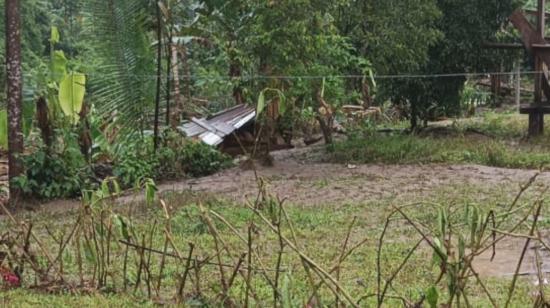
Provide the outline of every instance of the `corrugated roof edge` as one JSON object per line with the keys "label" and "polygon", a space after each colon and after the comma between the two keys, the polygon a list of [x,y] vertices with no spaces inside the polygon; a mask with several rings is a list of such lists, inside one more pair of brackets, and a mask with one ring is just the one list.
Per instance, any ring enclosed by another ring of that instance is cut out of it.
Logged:
{"label": "corrugated roof edge", "polygon": [[[254,119],[256,115],[256,111],[255,108],[244,104],[240,104],[219,112],[207,118],[193,119],[190,121],[182,124],[179,129],[187,135],[191,137],[197,137],[207,144],[212,145],[218,145],[222,143],[224,138],[245,125]],[[216,128],[216,123],[226,115],[239,109],[243,110],[232,117],[220,121],[229,127],[232,127],[232,131],[221,131],[217,129],[210,129],[210,127]],[[194,124],[200,128],[201,128],[202,132],[193,131],[193,126],[188,124]],[[197,122],[203,122],[208,125],[197,125]],[[217,137],[216,139],[213,135]]]}

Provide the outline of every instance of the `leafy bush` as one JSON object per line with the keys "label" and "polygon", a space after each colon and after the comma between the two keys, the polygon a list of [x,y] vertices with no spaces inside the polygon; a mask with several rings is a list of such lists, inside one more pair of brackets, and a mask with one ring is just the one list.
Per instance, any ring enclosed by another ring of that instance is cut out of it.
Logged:
{"label": "leafy bush", "polygon": [[231,165],[230,157],[220,152],[214,148],[201,142],[190,141],[183,147],[179,153],[178,159],[181,163],[186,174],[195,177],[206,176],[214,173]]}
{"label": "leafy bush", "polygon": [[16,178],[13,183],[26,194],[41,199],[67,198],[79,196],[82,189],[92,186],[91,175],[91,170],[87,165],[77,147],[67,147],[63,152],[48,152],[45,147],[41,147],[32,153],[22,158],[26,171],[25,175]]}
{"label": "leafy bush", "polygon": [[128,144],[122,149],[120,149],[115,162],[113,173],[124,187],[132,186],[138,181],[143,178],[168,179],[174,179],[186,176],[198,177],[209,175],[218,171],[231,165],[230,157],[220,152],[216,149],[201,142],[190,141],[175,133],[166,132],[161,141],[162,146],[154,154],[149,150],[151,146],[142,146],[143,142]]}
{"label": "leafy bush", "polygon": [[117,177],[123,187],[130,187],[136,184],[140,180],[146,178],[156,178],[157,173],[156,170],[159,164],[158,161],[154,155],[150,154],[147,147],[140,146],[141,142],[139,143],[132,143],[123,148],[121,148],[115,160],[115,165],[113,171],[113,175]]}

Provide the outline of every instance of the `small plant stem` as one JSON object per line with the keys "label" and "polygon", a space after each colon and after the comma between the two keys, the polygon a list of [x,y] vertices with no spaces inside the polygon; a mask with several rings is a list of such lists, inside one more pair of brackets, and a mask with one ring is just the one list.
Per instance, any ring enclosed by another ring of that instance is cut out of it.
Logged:
{"label": "small plant stem", "polygon": [[[515,290],[517,280],[525,255],[532,239],[528,238],[525,243],[519,260],[509,289],[505,307],[508,308]],[[535,232],[543,205],[543,201],[539,200],[536,205],[535,215],[531,229],[529,235],[533,236]]]}
{"label": "small plant stem", "polygon": [[[189,244],[189,251],[188,253],[184,271],[178,286],[177,298],[179,303],[183,302],[184,296],[184,291],[189,271],[191,267],[192,258],[194,250],[194,244],[190,243]],[[198,263],[194,265],[198,268]]]}

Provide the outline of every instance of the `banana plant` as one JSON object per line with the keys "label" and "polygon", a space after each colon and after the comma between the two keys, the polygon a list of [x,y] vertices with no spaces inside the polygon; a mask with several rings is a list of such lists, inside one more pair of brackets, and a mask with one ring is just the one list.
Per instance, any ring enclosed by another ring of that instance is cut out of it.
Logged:
{"label": "banana plant", "polygon": [[[256,109],[256,117],[258,118],[261,116],[268,105],[276,101],[277,101],[278,105],[277,107],[279,116],[280,115],[284,114],[286,110],[286,99],[284,94],[281,90],[272,88],[266,88],[259,93]],[[276,98],[266,102],[266,94],[273,93],[276,95]]]}
{"label": "banana plant", "polygon": [[[71,124],[78,124],[80,117],[79,115],[82,109],[86,89],[86,78],[84,74],[76,72],[67,72],[67,64],[68,62],[62,50],[55,50],[55,46],[60,40],[60,36],[57,27],[51,27],[51,33],[50,40],[52,55],[51,53],[50,73],[51,79],[48,85],[48,97],[51,108],[56,109],[58,105],[62,112],[69,120]],[[57,95],[53,94],[57,91]]]}
{"label": "banana plant", "polygon": [[78,73],[71,73],[66,75],[62,82],[59,85],[59,92],[58,96],[60,107],[63,112],[70,120],[72,124],[78,124],[80,117],[80,113],[82,109],[85,93],[86,78],[84,74]]}

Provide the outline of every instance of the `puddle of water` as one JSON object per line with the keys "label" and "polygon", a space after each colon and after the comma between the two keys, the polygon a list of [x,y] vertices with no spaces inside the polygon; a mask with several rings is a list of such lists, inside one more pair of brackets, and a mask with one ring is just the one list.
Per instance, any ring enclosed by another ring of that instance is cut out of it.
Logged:
{"label": "puddle of water", "polygon": [[[513,277],[523,249],[526,241],[526,239],[508,237],[499,242],[496,247],[496,253],[495,257],[491,262],[492,253],[492,249],[485,252],[476,258],[473,263],[474,269],[483,277]],[[523,260],[519,273],[522,276],[537,276],[536,257],[535,249],[538,249],[541,263],[541,269],[543,274],[550,274],[550,252],[535,241],[531,241],[530,245]]]}

